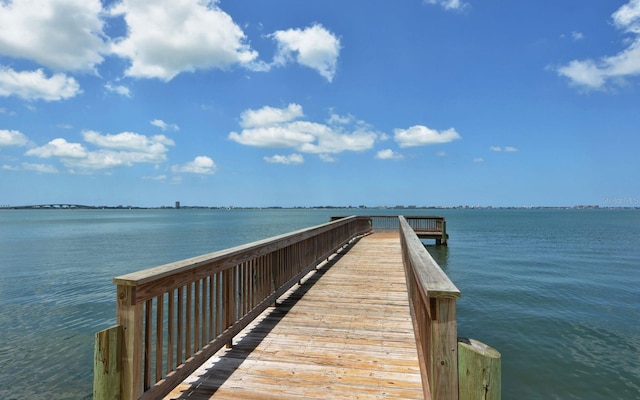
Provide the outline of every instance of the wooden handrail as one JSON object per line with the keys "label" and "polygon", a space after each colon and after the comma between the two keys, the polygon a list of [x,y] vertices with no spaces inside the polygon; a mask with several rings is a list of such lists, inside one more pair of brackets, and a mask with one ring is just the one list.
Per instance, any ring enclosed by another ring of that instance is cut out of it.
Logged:
{"label": "wooden handrail", "polygon": [[[118,366],[117,372],[99,372],[108,376],[94,376],[94,398],[101,398],[119,382],[121,399],[157,399],[167,394],[211,356],[226,344],[230,345],[237,334],[310,271],[355,238],[371,231],[371,218],[352,216],[328,223],[221,251],[113,278],[117,288],[117,328],[100,332],[100,344],[112,340],[104,337],[112,332],[122,338],[112,342],[117,343],[117,351],[96,351],[96,366]],[[94,372],[116,370],[96,367]],[[108,361],[107,356],[117,358]]]}
{"label": "wooden handrail", "polygon": [[425,398],[458,400],[458,366],[457,343],[456,301],[460,296],[460,292],[429,254],[405,217],[399,216],[400,235],[409,299],[420,363]]}

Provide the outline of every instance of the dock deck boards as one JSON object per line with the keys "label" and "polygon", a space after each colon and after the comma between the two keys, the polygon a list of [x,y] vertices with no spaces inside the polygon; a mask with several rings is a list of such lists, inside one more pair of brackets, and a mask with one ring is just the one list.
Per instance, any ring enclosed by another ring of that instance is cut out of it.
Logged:
{"label": "dock deck boards", "polygon": [[364,237],[326,266],[309,276],[276,307],[268,309],[235,339],[233,348],[220,351],[186,380],[172,391],[165,399],[298,399],[302,398],[363,399],[423,399],[421,379],[416,347],[409,307],[398,232],[392,233],[377,233]]}

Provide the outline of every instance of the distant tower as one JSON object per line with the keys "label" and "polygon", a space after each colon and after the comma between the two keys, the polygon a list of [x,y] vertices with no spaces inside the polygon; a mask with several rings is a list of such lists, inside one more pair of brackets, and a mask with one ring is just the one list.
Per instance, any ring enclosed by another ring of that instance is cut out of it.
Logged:
{"label": "distant tower", "polygon": [[180,201],[176,201],[175,203],[175,207],[176,209],[180,209]]}

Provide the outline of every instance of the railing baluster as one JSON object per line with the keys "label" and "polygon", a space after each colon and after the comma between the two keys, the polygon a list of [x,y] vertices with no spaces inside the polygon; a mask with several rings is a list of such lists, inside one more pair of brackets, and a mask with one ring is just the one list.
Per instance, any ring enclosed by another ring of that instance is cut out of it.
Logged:
{"label": "railing baluster", "polygon": [[192,311],[193,307],[192,302],[192,292],[193,282],[186,285],[187,290],[186,293],[186,306],[185,339],[185,361],[191,357],[192,324]]}
{"label": "railing baluster", "polygon": [[155,356],[155,380],[156,382],[162,379],[163,376],[162,371],[164,343],[163,340],[163,331],[164,327],[163,323],[164,319],[164,295],[156,296],[156,335],[155,339],[156,343]]}
{"label": "railing baluster", "polygon": [[216,303],[216,290],[215,292],[216,276],[211,274],[209,277],[209,335],[207,338],[207,343],[213,340],[214,337],[216,337],[215,325],[216,319],[216,311],[215,307]]}
{"label": "railing baluster", "polygon": [[199,350],[200,340],[200,336],[201,314],[200,310],[201,302],[201,281],[197,280],[194,284],[195,288],[194,301],[195,305],[194,310],[194,331],[193,352],[194,354]]}
{"label": "railing baluster", "polygon": [[168,294],[168,305],[167,342],[167,364],[166,373],[169,374],[173,370],[174,366],[174,334],[175,326],[174,322],[175,304],[175,290],[171,290]]}
{"label": "railing baluster", "polygon": [[179,286],[177,292],[178,299],[177,326],[177,346],[176,365],[182,364],[184,360],[183,355],[183,344],[185,340],[184,333],[184,286]]}
{"label": "railing baluster", "polygon": [[144,334],[144,370],[143,374],[144,378],[144,390],[149,389],[151,384],[151,349],[152,345],[151,341],[152,319],[153,299],[150,299],[145,302],[145,311]]}

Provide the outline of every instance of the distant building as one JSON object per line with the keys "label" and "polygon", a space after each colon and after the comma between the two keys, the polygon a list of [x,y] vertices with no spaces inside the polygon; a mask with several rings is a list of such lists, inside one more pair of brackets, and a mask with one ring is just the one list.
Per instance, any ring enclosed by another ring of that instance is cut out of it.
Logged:
{"label": "distant building", "polygon": [[180,209],[181,205],[180,206],[180,201],[176,201],[175,203],[175,207],[176,209]]}

